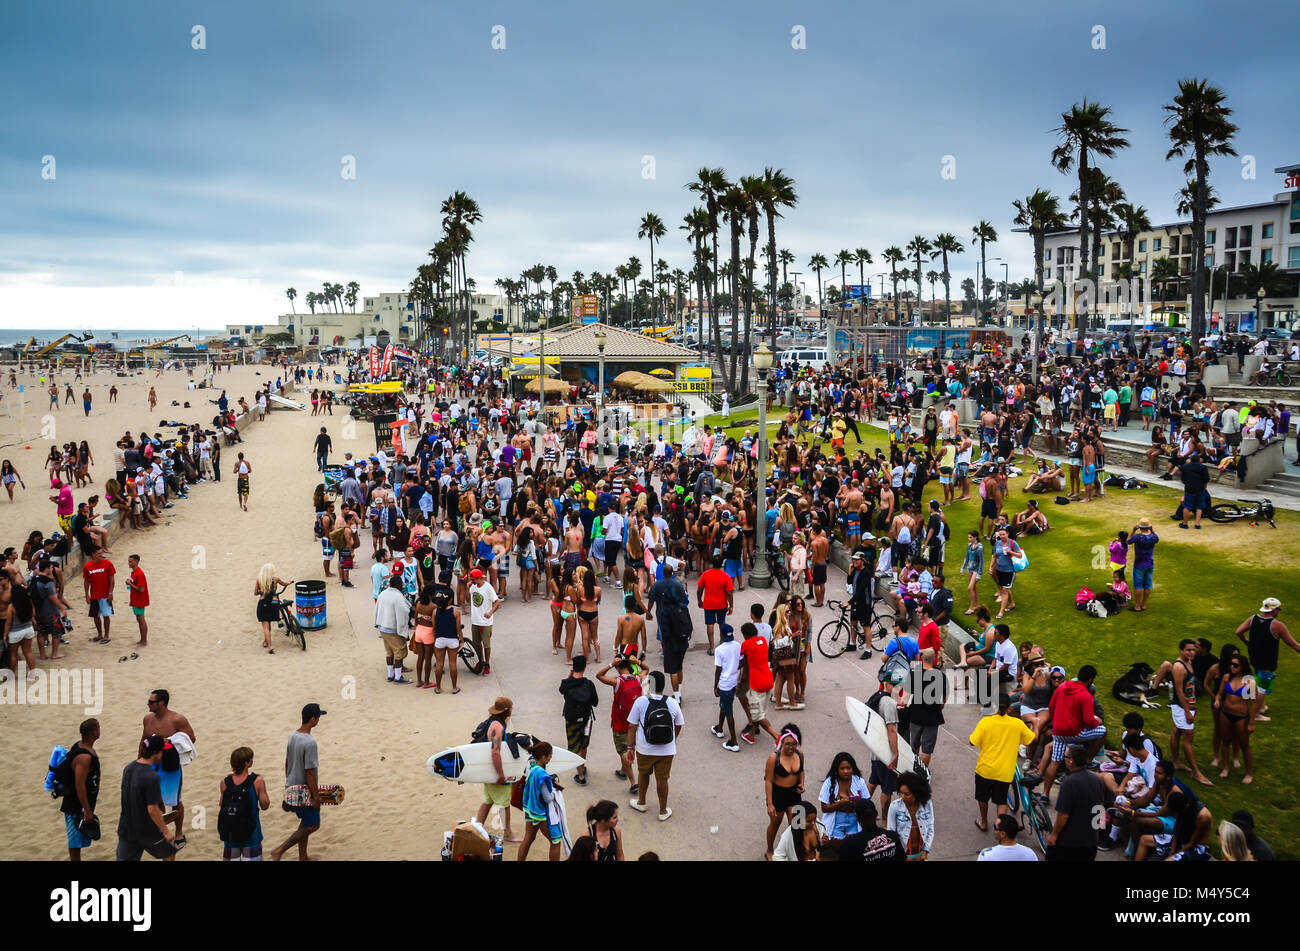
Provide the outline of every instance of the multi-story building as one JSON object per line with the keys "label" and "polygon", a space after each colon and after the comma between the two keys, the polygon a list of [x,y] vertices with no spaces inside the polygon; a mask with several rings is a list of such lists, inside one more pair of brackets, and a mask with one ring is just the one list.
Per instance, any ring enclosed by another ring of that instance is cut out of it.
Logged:
{"label": "multi-story building", "polygon": [[[1253,332],[1272,326],[1290,330],[1300,327],[1300,298],[1297,290],[1300,274],[1300,165],[1278,168],[1287,189],[1266,202],[1211,210],[1207,216],[1204,265],[1212,271],[1213,287],[1207,286],[1207,324],[1211,327],[1234,327]],[[1125,236],[1114,230],[1104,232],[1096,256],[1101,281],[1116,281],[1126,272],[1139,279],[1150,278],[1157,259],[1171,258],[1183,280],[1149,288],[1157,311],[1165,310],[1165,317],[1183,324],[1190,304],[1189,288],[1194,252],[1191,220],[1163,224],[1135,236],[1131,261]],[[1059,281],[1067,285],[1078,276],[1078,228],[1049,233],[1045,239],[1044,282]],[[1256,291],[1235,278],[1246,265],[1261,265],[1272,261],[1289,279],[1289,289],[1265,295],[1260,313],[1256,315]],[[1093,308],[1100,318],[1124,318],[1129,307],[1113,301]],[[1141,314],[1150,315],[1144,299]],[[1161,305],[1162,292],[1167,300]]]}

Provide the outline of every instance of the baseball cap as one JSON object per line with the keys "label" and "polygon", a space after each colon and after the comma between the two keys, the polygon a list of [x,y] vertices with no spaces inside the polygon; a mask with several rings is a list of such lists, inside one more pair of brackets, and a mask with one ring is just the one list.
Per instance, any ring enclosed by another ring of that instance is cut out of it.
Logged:
{"label": "baseball cap", "polygon": [[719,625],[720,635],[720,640],[725,642],[733,640],[734,629],[732,625],[725,623]]}
{"label": "baseball cap", "polygon": [[865,550],[861,548],[856,548],[852,554],[852,560],[866,560],[866,554]]}
{"label": "baseball cap", "polygon": [[145,755],[154,755],[163,751],[165,744],[165,738],[157,734],[152,734],[143,740],[142,745]]}
{"label": "baseball cap", "polygon": [[470,577],[474,579],[480,579],[484,577],[484,573],[481,569],[475,568],[470,573]]}
{"label": "baseball cap", "polygon": [[1245,810],[1238,810],[1231,815],[1231,822],[1241,828],[1254,829],[1255,823],[1252,814]]}
{"label": "baseball cap", "polygon": [[1067,675],[1065,668],[1059,665],[1055,665],[1050,668],[1050,674],[1065,676]]}
{"label": "baseball cap", "polygon": [[302,721],[305,723],[313,718],[326,715],[327,711],[323,710],[318,703],[313,702],[305,705],[302,709]]}
{"label": "baseball cap", "polygon": [[1278,610],[1282,606],[1280,600],[1271,597],[1265,599],[1262,604],[1259,613],[1265,613]]}

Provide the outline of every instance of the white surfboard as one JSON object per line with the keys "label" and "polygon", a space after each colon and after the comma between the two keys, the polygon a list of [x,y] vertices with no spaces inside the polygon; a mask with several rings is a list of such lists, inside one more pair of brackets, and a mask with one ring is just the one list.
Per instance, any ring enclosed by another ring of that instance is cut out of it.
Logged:
{"label": "white surfboard", "polygon": [[275,394],[268,394],[272,408],[277,405],[287,408],[298,410],[306,410],[306,404],[288,399]]}
{"label": "white surfboard", "polygon": [[[875,759],[888,763],[892,757],[890,749],[886,724],[881,716],[873,711],[866,703],[850,696],[845,696],[845,704],[851,724],[855,732],[868,748]],[[915,764],[915,758],[911,748],[901,734],[897,738],[898,759],[897,772],[902,773],[912,770]]]}
{"label": "white surfboard", "polygon": [[[426,763],[427,771],[432,775],[460,783],[497,783],[497,773],[491,759],[491,743],[472,743],[446,749],[429,757]],[[512,756],[508,744],[503,743],[501,748],[502,770],[507,782],[515,782],[527,773],[529,759],[527,752],[520,748],[518,757]],[[556,775],[583,766],[585,759],[557,745],[546,768],[549,773]]]}

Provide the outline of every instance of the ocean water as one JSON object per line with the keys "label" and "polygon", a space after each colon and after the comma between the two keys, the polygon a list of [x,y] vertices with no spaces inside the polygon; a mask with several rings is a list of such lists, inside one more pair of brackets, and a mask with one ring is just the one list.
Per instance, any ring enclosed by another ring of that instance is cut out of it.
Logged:
{"label": "ocean water", "polygon": [[[176,329],[119,329],[89,330],[0,328],[0,347],[24,344],[34,335],[39,343],[47,344],[70,332],[78,334],[91,333],[95,336],[85,343],[111,342],[120,346],[143,342],[148,342],[186,334],[192,338],[192,342],[200,342],[210,336],[224,335],[224,328],[198,329],[192,327]],[[66,342],[71,343],[77,338],[73,338]]]}

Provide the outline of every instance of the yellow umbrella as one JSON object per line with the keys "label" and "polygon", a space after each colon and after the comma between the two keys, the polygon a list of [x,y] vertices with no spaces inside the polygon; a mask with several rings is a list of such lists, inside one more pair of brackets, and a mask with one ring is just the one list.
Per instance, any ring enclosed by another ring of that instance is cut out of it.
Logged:
{"label": "yellow umbrella", "polygon": [[674,377],[673,371],[663,368],[657,368],[650,371],[650,374],[659,377],[670,379]]}

